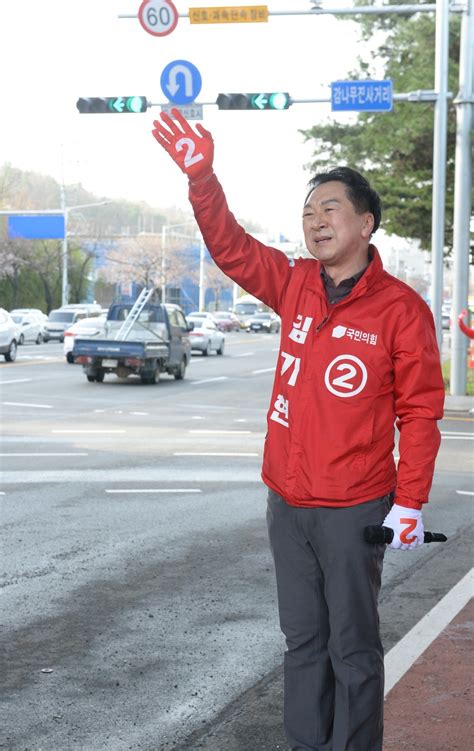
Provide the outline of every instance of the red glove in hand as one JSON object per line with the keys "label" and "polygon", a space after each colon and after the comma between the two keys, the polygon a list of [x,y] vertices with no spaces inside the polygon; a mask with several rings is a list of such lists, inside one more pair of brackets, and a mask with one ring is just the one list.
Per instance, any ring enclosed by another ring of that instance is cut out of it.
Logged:
{"label": "red glove in hand", "polygon": [[174,120],[165,112],[160,113],[161,120],[154,120],[154,126],[153,135],[158,142],[191,180],[199,179],[212,174],[212,169],[214,150],[213,140],[211,134],[199,124],[196,125],[197,134],[178,109],[173,108],[171,112]]}
{"label": "red glove in hand", "polygon": [[405,550],[412,549],[424,543],[424,528],[422,518],[422,511],[404,507],[394,502],[391,510],[382,523],[384,527],[392,528],[394,535],[392,542],[387,546],[393,549],[400,549]]}

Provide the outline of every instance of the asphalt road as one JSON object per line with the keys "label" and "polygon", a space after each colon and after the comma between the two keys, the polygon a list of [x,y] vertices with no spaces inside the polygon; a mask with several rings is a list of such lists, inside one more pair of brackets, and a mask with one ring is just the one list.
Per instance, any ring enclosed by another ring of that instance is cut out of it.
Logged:
{"label": "asphalt road", "polygon": [[[256,691],[278,675],[284,644],[278,627],[274,579],[265,526],[266,493],[259,479],[266,413],[279,339],[277,335],[228,334],[224,357],[194,355],[184,382],[165,376],[153,387],[108,376],[103,383],[88,383],[79,366],[66,365],[60,344],[21,346],[16,363],[0,363],[0,399],[2,415],[1,551],[5,571],[1,614],[3,653],[6,657],[1,686],[2,713],[0,748],[36,751],[145,749],[153,751],[202,748],[247,751],[282,748],[274,738],[282,731],[266,728],[264,691]],[[447,533],[448,543],[386,556],[381,611],[385,647],[391,648],[471,567],[468,527],[472,522],[473,417],[467,414],[448,414],[441,425],[443,438],[430,505],[424,514],[426,528]],[[238,713],[240,726],[231,744],[229,727]]]}

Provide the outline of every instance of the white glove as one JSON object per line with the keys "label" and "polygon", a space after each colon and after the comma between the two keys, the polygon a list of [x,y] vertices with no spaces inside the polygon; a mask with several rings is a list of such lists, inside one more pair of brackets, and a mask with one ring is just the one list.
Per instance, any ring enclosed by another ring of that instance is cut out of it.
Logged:
{"label": "white glove", "polygon": [[422,518],[422,511],[402,506],[395,502],[389,513],[385,518],[382,525],[392,529],[394,533],[393,540],[388,546],[393,549],[400,549],[405,550],[412,549],[424,543],[424,528]]}

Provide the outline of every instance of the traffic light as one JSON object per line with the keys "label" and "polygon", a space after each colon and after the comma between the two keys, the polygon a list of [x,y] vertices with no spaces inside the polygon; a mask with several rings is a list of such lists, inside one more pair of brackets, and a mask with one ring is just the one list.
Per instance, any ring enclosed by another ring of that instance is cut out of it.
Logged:
{"label": "traffic light", "polygon": [[288,109],[292,103],[289,93],[279,92],[268,93],[262,92],[255,93],[235,93],[219,94],[216,101],[219,109],[232,110],[281,110]]}
{"label": "traffic light", "polygon": [[146,96],[130,96],[128,97],[114,97],[92,98],[79,98],[75,104],[80,114],[99,113],[115,113],[141,113],[147,111],[148,103]]}

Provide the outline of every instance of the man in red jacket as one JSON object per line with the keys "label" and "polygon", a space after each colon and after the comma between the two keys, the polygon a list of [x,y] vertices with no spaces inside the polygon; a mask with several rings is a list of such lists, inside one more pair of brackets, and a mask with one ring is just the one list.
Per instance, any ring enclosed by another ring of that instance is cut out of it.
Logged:
{"label": "man in red jacket", "polygon": [[[280,350],[268,416],[262,478],[269,490],[267,515],[270,543],[276,570],[280,623],[286,638],[284,720],[291,751],[381,751],[383,739],[383,656],[377,606],[385,545],[370,545],[363,539],[364,526],[383,524],[395,530],[391,548],[412,549],[423,543],[422,505],[428,500],[440,438],[436,421],[442,418],[444,390],[432,316],[424,301],[409,287],[385,272],[371,237],[381,221],[380,199],[364,177],[346,166],[313,177],[303,207],[303,228],[306,246],[312,258],[292,260],[248,235],[231,213],[213,170],[213,143],[211,135],[198,124],[195,131],[176,109],[172,119],[163,112],[152,134],[189,178],[189,197],[206,244],[216,263],[227,275],[278,313],[282,321]],[[400,432],[398,468],[393,458],[395,422]]]}

